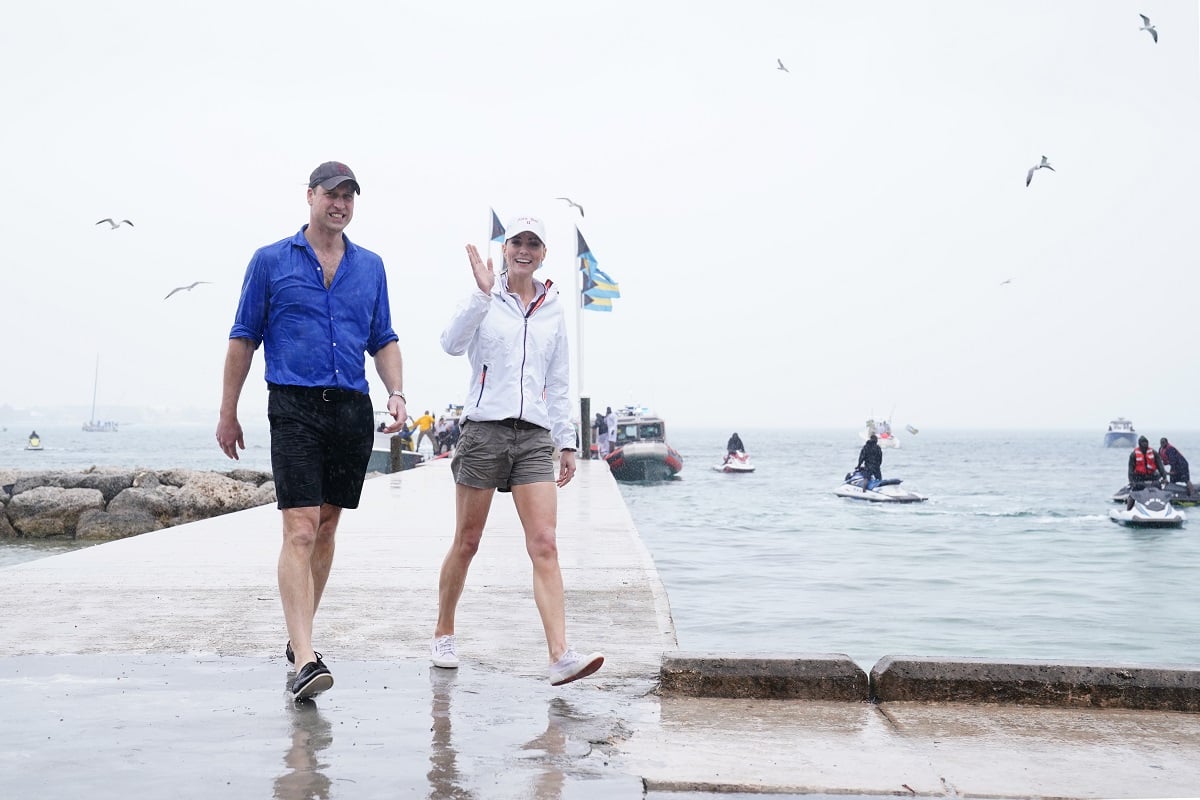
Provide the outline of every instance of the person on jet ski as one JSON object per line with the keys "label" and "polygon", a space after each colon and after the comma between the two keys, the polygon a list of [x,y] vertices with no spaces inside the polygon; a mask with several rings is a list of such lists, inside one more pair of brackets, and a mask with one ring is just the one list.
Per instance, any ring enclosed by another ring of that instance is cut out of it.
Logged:
{"label": "person on jet ski", "polygon": [[1143,435],[1139,437],[1138,444],[1129,457],[1128,466],[1128,478],[1131,491],[1145,488],[1145,483],[1153,483],[1158,485],[1167,481],[1161,458],[1157,457],[1156,453],[1149,445],[1147,437]]}
{"label": "person on jet ski", "polygon": [[744,445],[738,434],[734,432],[729,439],[727,443],[727,454],[724,460],[726,464],[732,455],[738,452],[744,452]]}
{"label": "person on jet ski", "polygon": [[1160,442],[1160,449],[1158,453],[1160,461],[1165,467],[1169,467],[1170,482],[1185,484],[1189,495],[1193,494],[1193,487],[1191,482],[1188,461],[1176,447],[1168,442],[1167,437],[1161,437]]}
{"label": "person on jet ski", "polygon": [[860,451],[858,458],[858,464],[856,468],[861,470],[866,478],[864,488],[869,489],[873,488],[872,478],[875,482],[882,480],[881,472],[882,450],[878,443],[878,437],[873,431]]}

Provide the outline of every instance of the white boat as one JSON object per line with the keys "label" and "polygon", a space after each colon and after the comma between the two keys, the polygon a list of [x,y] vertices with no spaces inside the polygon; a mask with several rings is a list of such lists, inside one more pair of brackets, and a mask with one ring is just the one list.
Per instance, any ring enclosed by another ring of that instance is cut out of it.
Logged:
{"label": "white boat", "polygon": [[1155,485],[1129,492],[1125,505],[1109,512],[1110,519],[1114,522],[1136,528],[1177,528],[1182,526],[1186,520],[1186,514],[1172,505],[1167,493]]}
{"label": "white boat", "polygon": [[712,469],[719,472],[728,473],[751,473],[755,471],[755,466],[751,464],[749,455],[741,451],[729,453],[726,460],[722,464],[713,465]]}
{"label": "white boat", "polygon": [[866,427],[859,434],[861,439],[868,440],[872,433],[876,435],[878,444],[882,447],[900,448],[900,441],[891,431],[890,422],[884,420],[877,423],[872,419],[866,420]]}
{"label": "white boat", "polygon": [[1119,447],[1123,446],[1132,447],[1136,446],[1138,437],[1131,421],[1127,420],[1122,416],[1110,422],[1104,438],[1104,447]]}
{"label": "white boat", "polygon": [[633,482],[653,482],[673,479],[682,468],[682,456],[665,441],[665,422],[647,409],[634,406],[625,406],[617,415],[617,440],[612,450],[605,458],[613,475],[618,481]]}
{"label": "white boat", "polygon": [[96,419],[96,400],[98,384],[98,364],[99,360],[97,355],[94,380],[93,397],[91,413],[90,419],[82,425],[83,432],[118,432],[119,425],[116,421]]}
{"label": "white boat", "polygon": [[921,502],[927,500],[926,496],[901,488],[901,479],[892,478],[879,481],[872,481],[868,484],[862,471],[857,469],[847,475],[843,484],[835,489],[834,493],[839,496],[852,499],[886,503],[906,503]]}

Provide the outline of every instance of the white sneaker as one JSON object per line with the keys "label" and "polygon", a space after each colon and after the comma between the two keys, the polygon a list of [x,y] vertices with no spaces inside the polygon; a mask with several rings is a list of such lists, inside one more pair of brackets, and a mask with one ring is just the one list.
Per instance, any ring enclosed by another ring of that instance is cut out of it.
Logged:
{"label": "white sneaker", "polygon": [[431,645],[431,662],[436,667],[454,669],[459,668],[459,659],[457,655],[454,635],[446,635],[439,637],[435,637]]}
{"label": "white sneaker", "polygon": [[550,681],[553,686],[559,686],[588,676],[598,671],[604,662],[603,654],[596,652],[586,656],[581,655],[572,649],[568,649],[560,659],[550,667]]}

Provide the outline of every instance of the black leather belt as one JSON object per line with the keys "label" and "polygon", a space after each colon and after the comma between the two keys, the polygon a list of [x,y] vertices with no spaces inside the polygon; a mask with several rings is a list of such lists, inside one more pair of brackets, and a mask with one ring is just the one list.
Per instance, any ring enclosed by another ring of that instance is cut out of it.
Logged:
{"label": "black leather belt", "polygon": [[350,400],[365,396],[361,393],[353,390],[336,387],[312,387],[289,385],[284,385],[268,383],[269,390],[297,396],[307,397],[327,402],[338,402]]}
{"label": "black leather belt", "polygon": [[515,418],[506,418],[506,419],[494,421],[485,421],[489,424],[499,425],[517,430],[538,430],[536,429],[546,430],[543,426],[538,425],[528,421]]}

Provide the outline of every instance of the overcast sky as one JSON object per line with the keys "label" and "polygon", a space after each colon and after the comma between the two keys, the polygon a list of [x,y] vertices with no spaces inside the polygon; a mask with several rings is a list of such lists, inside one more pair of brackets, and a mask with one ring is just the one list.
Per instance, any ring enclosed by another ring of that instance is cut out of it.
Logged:
{"label": "overcast sky", "polygon": [[[90,402],[95,359],[100,358],[99,405],[173,408],[215,423],[228,333],[247,261],[256,247],[289,236],[307,221],[306,178],[317,162],[337,158],[355,169],[363,189],[348,236],[384,257],[412,415],[464,399],[469,367],[441,350],[437,340],[456,303],[473,287],[464,244],[487,245],[490,212],[541,214],[548,225],[548,276],[574,300],[576,224],[622,293],[611,314],[583,312],[583,388],[595,405],[647,404],[678,425],[859,427],[868,415],[929,427],[1095,428],[1122,414],[1146,429],[1200,428],[1195,409],[1200,380],[1196,337],[1200,92],[1197,3],[1160,0],[749,2],[254,2],[188,4],[127,0],[120,3],[18,4],[6,10],[0,35],[5,169],[1,405],[28,408]],[[260,353],[240,405],[243,422],[266,417]],[[136,223],[114,231],[92,223],[108,216]],[[171,288],[197,280],[213,282],[163,300]],[[1140,29],[1140,12],[1156,23],[1159,42]],[[380,382],[367,364],[377,407],[385,405]],[[1043,154],[1055,168],[1024,179]],[[554,197],[564,195],[583,205],[586,218]]]}

